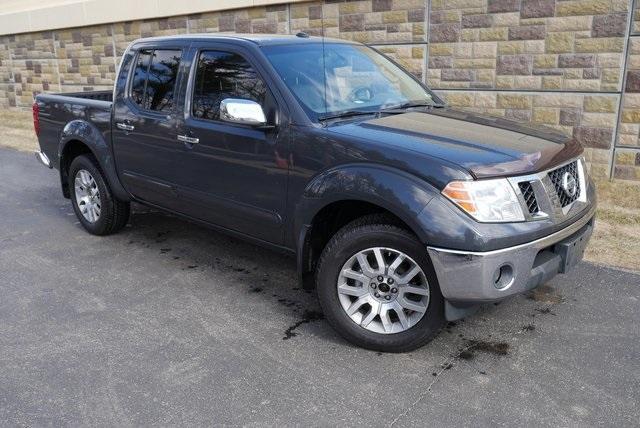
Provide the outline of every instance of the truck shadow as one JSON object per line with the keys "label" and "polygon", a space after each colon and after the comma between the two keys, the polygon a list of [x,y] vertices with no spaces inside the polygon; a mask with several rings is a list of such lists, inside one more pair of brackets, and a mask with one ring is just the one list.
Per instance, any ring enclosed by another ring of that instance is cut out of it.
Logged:
{"label": "truck shadow", "polygon": [[[298,327],[324,319],[313,290],[303,290],[298,283],[294,257],[225,234],[188,221],[173,215],[134,204],[130,221],[125,230],[117,235],[126,241],[127,246],[148,249],[153,252],[157,252],[178,270],[188,272],[197,271],[211,277],[211,282],[217,281],[220,274],[230,278],[229,284],[242,290],[248,299],[250,295],[259,294],[285,315],[292,316],[296,319],[283,330],[281,340],[288,340],[298,336]],[[322,322],[322,328],[316,328],[314,332],[330,340],[346,344],[329,326]]]}
{"label": "truck shadow", "polygon": [[[247,302],[254,295],[261,295],[272,310],[277,310],[289,320],[289,324],[283,324],[282,334],[277,340],[290,340],[302,335],[300,328],[307,324],[314,324],[313,334],[325,340],[344,346],[353,347],[331,329],[323,319],[314,291],[301,289],[297,281],[295,258],[193,223],[172,215],[135,204],[128,228],[116,235],[126,245],[154,253],[166,263],[185,274],[197,272],[206,276],[206,282],[216,286],[222,273],[226,279],[226,284],[242,291]],[[512,298],[498,305],[486,305],[475,315],[465,320],[449,323],[433,344],[422,350],[451,349],[451,362],[471,359],[478,353],[492,354],[501,356],[509,354],[492,352],[491,347],[497,343],[505,349],[509,350],[509,344],[498,341],[496,335],[486,334],[486,329],[496,323],[506,323],[510,326],[504,330],[515,334],[534,333],[534,318],[555,313],[549,308],[564,301],[550,285],[543,285],[539,291]],[[218,289],[213,287],[205,292],[209,294],[219,293]],[[543,297],[553,295],[552,301]]]}

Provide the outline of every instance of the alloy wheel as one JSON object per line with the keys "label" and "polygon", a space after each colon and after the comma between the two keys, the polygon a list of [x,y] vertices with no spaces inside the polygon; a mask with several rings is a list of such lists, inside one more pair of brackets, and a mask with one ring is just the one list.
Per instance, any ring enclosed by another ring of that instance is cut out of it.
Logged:
{"label": "alloy wheel", "polygon": [[101,210],[101,206],[100,193],[96,182],[93,176],[88,171],[81,169],[76,174],[74,183],[75,193],[75,197],[77,205],[84,218],[91,223],[95,223],[100,218]]}
{"label": "alloy wheel", "polygon": [[375,247],[360,251],[349,258],[342,268],[338,277],[337,287],[338,297],[343,309],[353,322],[370,331],[383,334],[400,333],[416,325],[423,317],[428,309],[430,290],[425,274],[422,269],[411,257],[396,249],[381,247]]}

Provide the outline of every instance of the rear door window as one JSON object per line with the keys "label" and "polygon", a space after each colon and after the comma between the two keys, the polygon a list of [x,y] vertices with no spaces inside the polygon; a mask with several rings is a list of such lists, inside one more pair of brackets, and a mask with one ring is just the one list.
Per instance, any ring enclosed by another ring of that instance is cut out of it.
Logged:
{"label": "rear door window", "polygon": [[131,100],[143,110],[147,110],[161,112],[167,112],[172,110],[174,105],[174,95],[181,55],[181,51],[177,50],[167,50],[158,49],[154,50],[144,50],[139,53],[138,58],[132,80],[131,93]]}
{"label": "rear door window", "polygon": [[255,101],[264,107],[267,92],[266,85],[249,62],[239,55],[234,53],[215,51],[205,51],[200,53],[197,65],[192,102],[192,115],[196,118],[203,119],[218,120],[221,101],[227,98],[236,98]]}

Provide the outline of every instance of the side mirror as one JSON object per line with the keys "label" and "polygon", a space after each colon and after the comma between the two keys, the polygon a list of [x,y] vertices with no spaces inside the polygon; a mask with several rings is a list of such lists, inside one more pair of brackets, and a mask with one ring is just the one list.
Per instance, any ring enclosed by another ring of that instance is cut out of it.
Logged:
{"label": "side mirror", "polygon": [[257,102],[243,99],[228,98],[221,101],[220,106],[220,119],[227,122],[247,125],[259,127],[267,125],[267,119],[261,106]]}

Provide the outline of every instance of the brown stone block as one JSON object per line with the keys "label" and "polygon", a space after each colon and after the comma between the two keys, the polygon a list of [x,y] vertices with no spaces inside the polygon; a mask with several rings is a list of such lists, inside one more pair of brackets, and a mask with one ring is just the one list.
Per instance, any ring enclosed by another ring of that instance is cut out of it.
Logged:
{"label": "brown stone block", "polygon": [[434,25],[431,25],[429,39],[431,43],[454,42],[458,42],[460,38],[460,24],[438,24]]}
{"label": "brown stone block", "polygon": [[496,70],[498,75],[528,75],[532,74],[532,57],[529,55],[503,55],[498,57]]}
{"label": "brown stone block", "polygon": [[627,14],[618,13],[618,14],[603,15],[599,16],[594,16],[593,19],[591,37],[598,37],[625,36]]}
{"label": "brown stone block", "polygon": [[495,13],[514,12],[520,10],[520,0],[488,0],[487,11],[490,13]]}
{"label": "brown stone block", "polygon": [[509,28],[509,40],[529,40],[544,39],[546,34],[545,26],[541,25],[533,25],[529,26],[525,26],[515,27]]}
{"label": "brown stone block", "polygon": [[522,5],[520,11],[521,18],[533,18],[550,17],[554,16],[555,8],[555,0],[522,0]]}
{"label": "brown stone block", "polygon": [[608,149],[611,145],[612,135],[612,129],[608,128],[598,128],[578,126],[574,128],[573,137],[585,147]]}

